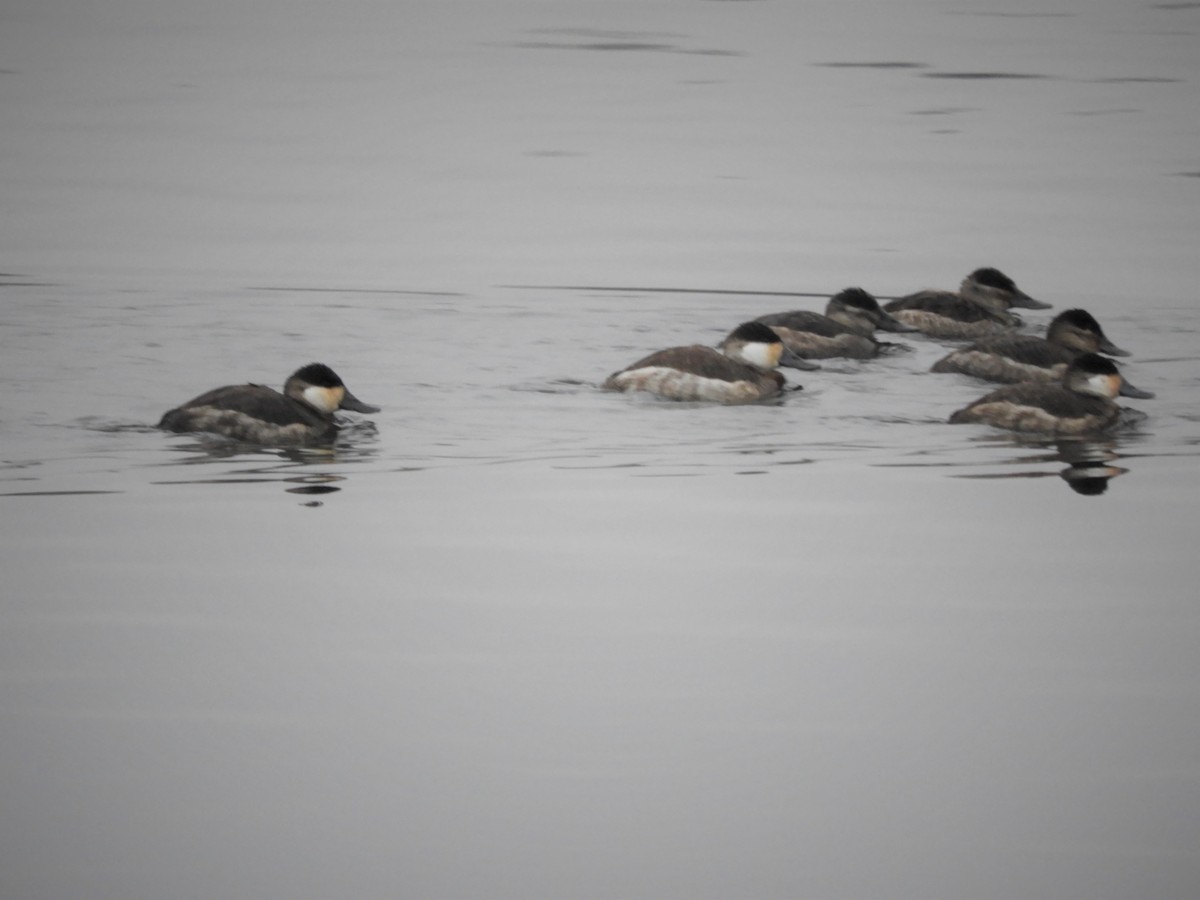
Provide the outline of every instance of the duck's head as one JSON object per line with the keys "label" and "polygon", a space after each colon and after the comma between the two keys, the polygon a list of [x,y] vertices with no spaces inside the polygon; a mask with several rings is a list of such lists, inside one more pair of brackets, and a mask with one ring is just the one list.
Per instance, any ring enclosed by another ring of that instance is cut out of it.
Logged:
{"label": "duck's head", "polygon": [[1019,289],[1012,279],[999,270],[991,267],[984,267],[976,270],[966,277],[960,287],[960,294],[999,311],[1004,311],[1012,307],[1018,307],[1034,309],[1047,309],[1052,305],[1032,298]]}
{"label": "duck's head", "polygon": [[1094,353],[1085,353],[1073,361],[1064,373],[1063,382],[1067,388],[1077,393],[1096,395],[1111,400],[1115,399],[1118,395],[1138,399],[1149,399],[1154,397],[1153,393],[1135,387],[1123,378],[1117,366],[1112,360]]}
{"label": "duck's head", "polygon": [[1112,356],[1124,357],[1131,355],[1108,340],[1096,319],[1083,309],[1070,309],[1059,314],[1050,324],[1047,334],[1047,338],[1065,347],[1082,352],[1102,353]]}
{"label": "duck's head", "polygon": [[740,324],[717,347],[730,358],[766,371],[772,371],[780,365],[803,370],[821,369],[819,365],[804,359],[787,349],[776,333],[765,324],[753,321]]}
{"label": "duck's head", "polygon": [[873,295],[860,288],[847,288],[831,298],[827,304],[825,316],[865,336],[869,336],[877,329],[893,332],[914,332],[918,329],[900,321],[882,309]]}
{"label": "duck's head", "polygon": [[326,365],[319,363],[312,363],[299,369],[288,378],[283,391],[288,396],[313,408],[328,416],[340,408],[362,413],[372,413],[379,412],[381,408],[361,402],[346,387],[338,375]]}

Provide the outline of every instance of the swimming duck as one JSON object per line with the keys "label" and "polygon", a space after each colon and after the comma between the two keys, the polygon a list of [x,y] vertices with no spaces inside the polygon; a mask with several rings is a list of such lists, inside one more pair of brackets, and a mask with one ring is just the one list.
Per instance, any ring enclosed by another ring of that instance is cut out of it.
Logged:
{"label": "swimming duck", "polygon": [[1045,339],[1030,335],[1004,334],[991,336],[964,348],[956,350],[934,363],[931,370],[938,373],[960,373],[996,382],[1015,383],[1030,381],[1052,382],[1060,380],[1069,363],[1083,353],[1101,353],[1125,358],[1129,353],[1113,344],[1106,336],[1095,318],[1083,309],[1071,309],[1058,314],[1050,324]]}
{"label": "swimming duck", "polygon": [[283,394],[263,385],[249,384],[228,386],[211,390],[164,414],[157,427],[174,432],[211,432],[237,440],[262,444],[299,444],[332,437],[339,430],[333,412],[342,409],[365,413],[379,412],[379,408],[359,401],[346,387],[338,375],[325,364],[313,363],[300,368],[286,380]]}
{"label": "swimming duck", "polygon": [[609,376],[603,384],[604,389],[620,391],[645,391],[670,400],[716,402],[726,404],[747,403],[775,397],[781,393],[785,384],[784,376],[775,369],[781,364],[800,369],[812,370],[820,367],[792,355],[777,335],[765,324],[748,321],[738,326],[715,348],[699,345],[670,348],[658,351]]}
{"label": "swimming duck", "polygon": [[1153,398],[1153,394],[1136,388],[1123,379],[1115,364],[1109,358],[1087,352],[1070,362],[1059,384],[1031,382],[999,388],[952,414],[948,422],[956,424],[971,423],[987,424],[1016,431],[1040,433],[1060,437],[1076,437],[1106,430],[1119,424],[1123,410],[1113,401],[1118,395],[1144,399]]}
{"label": "swimming duck", "polygon": [[898,320],[884,311],[873,296],[860,288],[846,288],[828,301],[824,315],[811,311],[801,310],[764,315],[754,320],[769,326],[782,340],[786,348],[801,358],[814,359],[841,357],[864,359],[876,356],[886,345],[873,338],[876,328],[894,332],[911,332],[917,329]]}
{"label": "swimming duck", "polygon": [[1031,298],[1017,287],[1013,280],[997,269],[988,267],[975,270],[963,280],[957,293],[927,289],[886,303],[884,309],[903,322],[932,337],[950,339],[975,338],[1004,332],[1020,325],[1021,319],[1009,311],[1013,307],[1047,309],[1050,305]]}

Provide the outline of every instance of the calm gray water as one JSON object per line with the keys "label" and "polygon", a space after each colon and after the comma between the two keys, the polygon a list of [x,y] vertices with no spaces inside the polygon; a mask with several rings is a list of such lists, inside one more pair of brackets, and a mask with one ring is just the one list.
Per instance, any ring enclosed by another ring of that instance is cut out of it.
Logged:
{"label": "calm gray water", "polygon": [[[0,573],[0,898],[176,898],[1059,898],[1192,900],[1200,889],[1200,610],[1197,600],[1200,160],[1200,4],[1105,2],[1050,7],[982,2],[534,2],[165,3],[40,0],[0,9]],[[1033,331],[1069,306],[1087,307],[1131,357],[1129,379],[1157,394],[1139,427],[1081,449],[944,423],[988,386],[927,371],[946,347],[915,336],[908,352],[788,376],[804,388],[779,404],[725,409],[600,393],[603,377],[657,347],[717,340],[737,322],[861,284],[882,297],[955,284],[978,265],[997,265],[1055,309],[1026,316]],[[162,411],[220,383],[279,382],[313,359],[330,363],[379,414],[346,430],[333,451],[254,451],[152,429]],[[1067,477],[1087,462],[1093,496]]]}

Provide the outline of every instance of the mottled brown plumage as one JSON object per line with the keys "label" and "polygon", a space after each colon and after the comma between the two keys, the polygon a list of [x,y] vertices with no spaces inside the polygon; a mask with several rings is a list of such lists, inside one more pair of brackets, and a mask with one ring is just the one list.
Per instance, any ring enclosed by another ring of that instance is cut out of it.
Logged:
{"label": "mottled brown plumage", "polygon": [[994,268],[982,268],[974,271],[964,279],[957,293],[937,290],[925,290],[888,302],[883,308],[901,321],[930,336],[949,339],[977,338],[1006,331],[1021,325],[1021,319],[1008,311],[1013,307],[1044,309],[1050,305],[1036,300],[1021,291],[1010,278]]}
{"label": "mottled brown plumage", "polygon": [[916,330],[885,312],[871,294],[859,288],[848,288],[830,299],[823,315],[812,311],[800,310],[768,314],[754,320],[768,325],[776,332],[790,351],[805,359],[819,359],[840,357],[866,359],[876,356],[885,345],[873,338],[876,329],[899,332]]}
{"label": "mottled brown plumage", "polygon": [[[607,390],[648,392],[671,400],[716,402],[726,404],[747,403],[779,396],[787,382],[775,369],[785,351],[782,343],[772,330],[762,323],[751,322],[742,324],[723,340],[719,349],[698,345],[671,348],[658,351],[609,376],[602,385]],[[816,366],[797,359],[799,364],[812,368]]]}
{"label": "mottled brown plumage", "polygon": [[338,429],[333,414],[338,408],[367,413],[378,412],[378,408],[359,401],[329,367],[322,364],[310,364],[299,369],[288,378],[282,393],[266,386],[254,384],[232,385],[211,390],[164,414],[157,427],[174,432],[209,432],[245,442],[282,445],[321,441],[335,435]]}
{"label": "mottled brown plumage", "polygon": [[1104,334],[1098,322],[1083,309],[1070,309],[1060,314],[1051,322],[1045,338],[1007,333],[983,339],[968,347],[953,351],[933,364],[932,371],[940,373],[959,373],[1002,383],[1018,383],[1028,381],[1050,382],[1060,380],[1068,365],[1083,353],[1102,353],[1127,357],[1127,352],[1112,344]]}
{"label": "mottled brown plumage", "polygon": [[949,420],[952,424],[987,424],[1015,431],[1040,433],[1065,437],[1079,436],[1111,429],[1120,422],[1122,410],[1114,401],[1117,394],[1145,398],[1154,396],[1125,382],[1112,360],[1094,354],[1084,354],[1071,362],[1060,383],[1025,383],[999,388],[952,414]]}

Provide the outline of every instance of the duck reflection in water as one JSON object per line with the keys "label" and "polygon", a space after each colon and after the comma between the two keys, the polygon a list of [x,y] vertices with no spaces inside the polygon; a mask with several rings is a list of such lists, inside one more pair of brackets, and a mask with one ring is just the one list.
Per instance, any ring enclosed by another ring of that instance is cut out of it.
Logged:
{"label": "duck reflection in water", "polygon": [[[208,435],[199,435],[195,443],[174,444],[173,449],[185,454],[178,462],[188,467],[189,477],[159,483],[244,486],[264,484],[281,485],[288,494],[315,496],[339,493],[349,480],[349,469],[344,465],[371,459],[377,452],[374,448],[359,446],[336,446],[331,443],[313,446],[266,448],[251,447]],[[328,467],[338,465],[337,471],[329,471]]]}
{"label": "duck reflection in water", "polygon": [[[968,475],[962,477],[981,480],[1034,479],[1058,477],[1077,493],[1087,496],[1096,496],[1106,492],[1110,480],[1131,471],[1117,464],[1122,458],[1115,440],[1041,439],[1027,435],[1014,434],[1000,439],[1004,446],[1045,451],[1001,460],[1002,465],[1021,467],[1018,471],[1009,470],[1000,473]],[[1048,471],[1041,467],[1057,463],[1067,463],[1067,467]]]}
{"label": "duck reflection in water", "polygon": [[1057,441],[1058,456],[1070,465],[1058,474],[1077,493],[1087,496],[1096,496],[1106,492],[1110,479],[1126,474],[1130,470],[1111,464],[1120,458],[1115,449],[1115,442],[1068,441]]}

